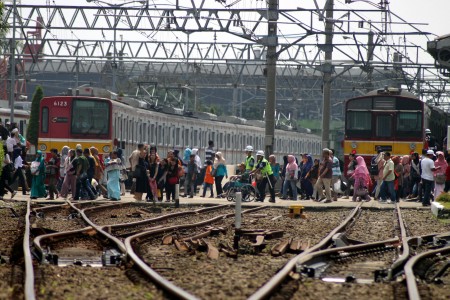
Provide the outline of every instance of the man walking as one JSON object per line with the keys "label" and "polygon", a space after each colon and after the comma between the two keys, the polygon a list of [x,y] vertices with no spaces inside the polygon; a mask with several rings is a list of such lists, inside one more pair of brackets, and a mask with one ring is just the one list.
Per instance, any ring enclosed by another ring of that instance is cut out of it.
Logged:
{"label": "man walking", "polygon": [[421,175],[422,183],[422,189],[423,193],[422,204],[424,206],[429,206],[431,205],[430,201],[431,193],[433,187],[434,181],[434,177],[433,172],[441,168],[440,166],[436,167],[432,158],[435,155],[433,150],[427,150],[426,155],[421,162],[421,167],[422,171]]}
{"label": "man walking", "polygon": [[323,159],[320,164],[319,169],[318,179],[316,183],[315,188],[319,193],[319,195],[322,195],[323,185],[325,188],[326,199],[323,199],[322,203],[328,203],[332,202],[331,196],[331,192],[330,188],[332,177],[332,169],[333,165],[332,161],[330,157],[330,149],[323,149],[322,154]]}
{"label": "man walking", "polygon": [[394,167],[394,162],[392,161],[390,152],[385,152],[384,155],[384,159],[385,161],[383,170],[382,183],[380,189],[380,202],[385,202],[387,197],[388,192],[391,200],[387,201],[388,204],[397,202],[396,201],[396,195],[394,185],[395,178]]}

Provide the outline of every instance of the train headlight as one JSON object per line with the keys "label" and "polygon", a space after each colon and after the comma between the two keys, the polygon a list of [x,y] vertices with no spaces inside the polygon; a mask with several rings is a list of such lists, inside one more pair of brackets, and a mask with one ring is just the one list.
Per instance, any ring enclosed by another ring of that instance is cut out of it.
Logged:
{"label": "train headlight", "polygon": [[39,150],[44,151],[48,150],[47,149],[47,146],[44,144],[40,144],[39,146]]}
{"label": "train headlight", "polygon": [[357,147],[357,143],[356,142],[352,142],[351,145],[352,149],[356,149]]}
{"label": "train headlight", "polygon": [[415,143],[411,143],[410,145],[410,149],[413,150],[417,149],[416,148],[416,144]]}
{"label": "train headlight", "polygon": [[105,146],[104,145],[102,149],[104,153],[109,153],[110,151],[110,146],[108,145]]}

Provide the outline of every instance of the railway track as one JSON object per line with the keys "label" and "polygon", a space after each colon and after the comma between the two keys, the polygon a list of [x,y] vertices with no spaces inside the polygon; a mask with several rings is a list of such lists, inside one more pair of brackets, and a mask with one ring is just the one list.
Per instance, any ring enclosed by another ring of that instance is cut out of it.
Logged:
{"label": "railway track", "polygon": [[[296,219],[286,218],[287,208],[260,207],[243,211],[243,221],[239,244],[235,249],[234,210],[228,205],[198,208],[173,209],[169,207],[160,207],[160,213],[152,205],[114,205],[82,202],[74,203],[29,209],[31,205],[0,208],[0,224],[3,228],[0,270],[1,286],[0,298],[13,299],[101,297],[111,299],[165,299],[169,298],[186,299],[345,299],[349,297],[389,299],[448,299],[450,248],[450,227],[430,217],[430,213],[419,209],[395,209],[386,210],[365,208],[363,204],[354,209],[309,208],[305,218]],[[33,268],[30,249],[41,263]],[[405,272],[406,282],[394,280]],[[425,235],[412,237],[413,232]],[[35,238],[30,240],[30,231]]]}
{"label": "railway track", "polygon": [[261,208],[258,212],[244,211],[241,238],[238,249],[234,249],[234,213],[230,213],[227,218],[212,218],[206,221],[185,225],[161,228],[128,237],[125,241],[128,254],[136,259],[141,259],[148,264],[147,271],[161,277],[184,289],[196,298],[209,299],[245,299],[253,293],[266,281],[289,261],[295,254],[306,250],[318,242],[338,225],[347,217],[350,210],[346,209],[331,209],[316,211],[308,211],[307,219],[295,219],[287,218],[287,208]]}

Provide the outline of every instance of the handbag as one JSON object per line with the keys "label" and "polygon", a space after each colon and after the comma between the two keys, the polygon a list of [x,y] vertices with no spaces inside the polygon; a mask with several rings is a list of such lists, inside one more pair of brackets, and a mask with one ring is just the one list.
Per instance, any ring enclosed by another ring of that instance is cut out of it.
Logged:
{"label": "handbag", "polygon": [[437,176],[436,174],[435,180],[436,184],[444,184],[446,181],[446,175],[444,174],[438,174]]}
{"label": "handbag", "polygon": [[39,170],[40,162],[38,161],[32,161],[30,167],[31,174],[35,175],[39,175],[39,171],[37,170]]}

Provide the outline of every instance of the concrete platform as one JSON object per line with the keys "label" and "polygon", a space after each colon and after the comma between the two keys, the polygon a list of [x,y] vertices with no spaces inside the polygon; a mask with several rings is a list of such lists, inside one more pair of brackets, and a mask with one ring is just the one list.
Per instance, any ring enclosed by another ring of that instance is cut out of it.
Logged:
{"label": "concrete platform", "polygon": [[[322,203],[309,200],[299,200],[295,201],[289,200],[282,200],[277,197],[276,199],[276,203],[272,203],[268,202],[268,196],[264,202],[245,202],[242,204],[254,206],[266,205],[280,207],[286,207],[297,204],[306,207],[354,207],[358,205],[358,202],[354,202],[349,199],[345,199],[339,198],[338,200],[331,203]],[[187,204],[230,204],[234,203],[221,198],[203,198],[195,195],[194,198],[190,198],[180,197],[180,205]],[[431,209],[430,207],[422,207],[421,203],[413,201],[400,201],[400,207],[404,208]],[[381,203],[377,201],[372,200],[369,202],[364,202],[363,207],[385,208],[394,207],[394,204]],[[53,200],[47,200],[42,198],[31,201],[32,203],[41,204],[45,203],[52,204],[60,204],[64,203],[64,199],[60,198]],[[109,201],[105,198],[104,200],[111,203],[126,202],[138,202],[132,197],[134,196],[126,192],[126,195],[121,197],[121,201]],[[19,191],[12,200],[17,201],[27,201],[30,196],[28,195],[22,195],[20,191]],[[10,194],[6,194],[4,198],[6,200],[10,200]],[[97,200],[102,200],[100,196]],[[84,199],[79,201],[85,201]]]}

